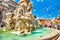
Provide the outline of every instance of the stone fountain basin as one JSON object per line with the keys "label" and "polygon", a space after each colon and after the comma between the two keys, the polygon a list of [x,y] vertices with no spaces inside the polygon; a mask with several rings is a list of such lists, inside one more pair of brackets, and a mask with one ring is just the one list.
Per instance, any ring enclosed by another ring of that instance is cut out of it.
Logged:
{"label": "stone fountain basin", "polygon": [[41,28],[43,29],[38,29],[32,32],[32,34],[23,35],[23,36],[12,33],[11,32],[13,31],[0,31],[0,40],[50,40],[58,36],[59,36],[59,31],[55,29],[49,28]]}

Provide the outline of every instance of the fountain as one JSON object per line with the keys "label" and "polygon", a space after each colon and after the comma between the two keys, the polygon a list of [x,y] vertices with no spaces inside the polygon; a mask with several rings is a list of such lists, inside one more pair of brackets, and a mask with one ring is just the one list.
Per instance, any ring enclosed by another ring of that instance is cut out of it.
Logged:
{"label": "fountain", "polygon": [[[40,27],[40,23],[38,19],[32,15],[32,11],[33,7],[31,2],[30,4],[30,0],[20,0],[20,2],[18,6],[14,12],[12,13],[10,12],[6,14],[7,18],[4,20],[2,21],[5,22],[5,27],[3,27],[0,31],[0,40],[50,40],[56,37],[57,38],[59,34],[59,32],[57,30],[48,28],[42,28]],[[51,37],[51,35],[52,35],[52,36]]]}

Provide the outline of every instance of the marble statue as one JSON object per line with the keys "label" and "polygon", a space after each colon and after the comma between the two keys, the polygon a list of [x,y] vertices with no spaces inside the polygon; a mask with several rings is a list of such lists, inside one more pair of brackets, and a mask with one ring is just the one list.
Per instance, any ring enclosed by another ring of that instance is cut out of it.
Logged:
{"label": "marble statue", "polygon": [[[9,13],[7,13],[7,15],[6,14],[7,18],[4,21],[6,23],[6,27],[11,29],[11,30],[14,30],[14,31],[19,31],[20,34],[27,34],[27,33],[30,33],[31,34],[31,33],[34,29],[37,29],[40,28],[40,25],[38,19],[37,19],[32,15],[32,9],[34,8],[32,7],[32,3],[30,3],[30,0],[20,0],[20,2],[17,8],[16,8],[16,10],[12,13],[9,12]],[[12,14],[14,14],[12,15]],[[14,16],[13,16],[14,15]]]}
{"label": "marble statue", "polygon": [[15,14],[19,13],[23,15],[30,14],[32,13],[32,3],[30,3],[30,0],[20,0],[20,2],[18,8],[14,11],[14,15]]}
{"label": "marble statue", "polygon": [[3,20],[5,23],[7,28],[10,29],[11,27],[12,18],[12,14],[10,12],[6,14],[7,18],[4,20]]}

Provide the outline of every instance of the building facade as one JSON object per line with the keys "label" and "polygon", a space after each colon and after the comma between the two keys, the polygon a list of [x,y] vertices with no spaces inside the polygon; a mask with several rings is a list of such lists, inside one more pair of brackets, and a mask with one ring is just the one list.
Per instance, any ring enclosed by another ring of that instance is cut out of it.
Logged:
{"label": "building facade", "polygon": [[51,27],[52,25],[52,21],[49,19],[40,19],[41,26],[42,25],[46,27]]}
{"label": "building facade", "polygon": [[18,5],[17,3],[12,0],[2,0],[4,1],[0,0],[0,22],[4,19],[6,18],[6,13],[9,12],[13,12],[16,8]]}
{"label": "building facade", "polygon": [[53,20],[54,25],[55,24],[58,25],[59,24],[60,26],[60,17],[56,18]]}

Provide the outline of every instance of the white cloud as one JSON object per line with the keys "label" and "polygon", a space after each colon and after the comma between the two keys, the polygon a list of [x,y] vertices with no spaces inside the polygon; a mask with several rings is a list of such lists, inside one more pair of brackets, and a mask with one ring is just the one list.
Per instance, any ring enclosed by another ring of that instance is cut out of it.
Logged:
{"label": "white cloud", "polygon": [[44,19],[44,17],[40,17],[40,19]]}
{"label": "white cloud", "polygon": [[51,17],[51,15],[48,16]]}
{"label": "white cloud", "polygon": [[37,2],[43,2],[45,0],[37,0]]}
{"label": "white cloud", "polygon": [[57,15],[59,18],[60,14]]}
{"label": "white cloud", "polygon": [[46,9],[46,11],[51,10],[53,10],[54,9],[52,5],[50,7],[49,5]]}
{"label": "white cloud", "polygon": [[37,0],[38,3],[40,0]]}
{"label": "white cloud", "polygon": [[60,13],[60,10],[57,12]]}
{"label": "white cloud", "polygon": [[32,0],[31,3],[34,3]]}
{"label": "white cloud", "polygon": [[35,9],[32,11],[37,11]]}
{"label": "white cloud", "polygon": [[45,0],[40,0],[42,2]]}
{"label": "white cloud", "polygon": [[50,8],[46,8],[46,11],[50,10],[48,9]]}

